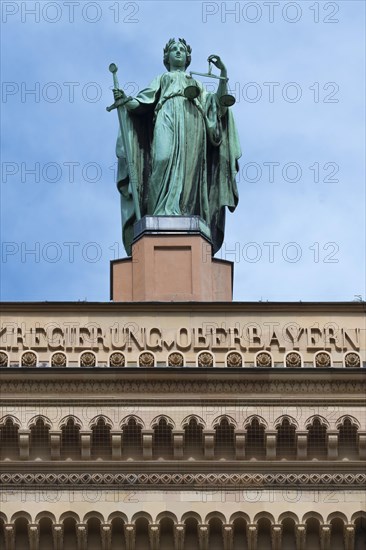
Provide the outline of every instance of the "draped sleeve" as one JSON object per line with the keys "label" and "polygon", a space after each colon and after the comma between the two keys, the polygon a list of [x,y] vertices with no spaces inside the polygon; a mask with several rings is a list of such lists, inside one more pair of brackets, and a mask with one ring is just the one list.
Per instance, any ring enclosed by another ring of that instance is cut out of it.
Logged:
{"label": "draped sleeve", "polygon": [[[125,131],[125,137],[130,151],[131,159],[137,174],[137,188],[142,217],[146,212],[146,199],[148,191],[148,181],[150,165],[150,153],[153,134],[153,119],[154,109],[160,94],[160,76],[157,76],[148,87],[140,91],[135,98],[141,104],[136,109],[130,112],[123,108],[122,113]],[[116,147],[117,165],[117,187],[121,196],[122,240],[127,253],[130,256],[133,237],[133,225],[136,219],[132,195],[131,183],[129,175],[129,169],[120,129],[119,130]]]}
{"label": "draped sleeve", "polygon": [[211,237],[213,244],[213,254],[221,248],[224,239],[225,219],[225,206],[233,213],[239,200],[236,178],[239,168],[238,160],[242,155],[237,130],[231,109],[227,108],[224,115],[216,94],[207,92],[201,88],[201,101],[205,113],[207,133],[209,140],[207,151],[208,183],[208,195],[210,214]]}

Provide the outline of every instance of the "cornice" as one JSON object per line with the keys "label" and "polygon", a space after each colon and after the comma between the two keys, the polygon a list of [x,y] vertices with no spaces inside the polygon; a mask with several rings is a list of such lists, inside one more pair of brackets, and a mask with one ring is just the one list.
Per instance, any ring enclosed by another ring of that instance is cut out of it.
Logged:
{"label": "cornice", "polygon": [[[327,376],[318,374],[304,378],[304,372],[300,378],[285,372],[281,376],[273,372],[249,377],[243,368],[240,374],[230,372],[220,375],[212,368],[209,373],[198,373],[199,369],[192,369],[191,376],[182,376],[178,373],[165,371],[157,372],[153,368],[144,373],[137,368],[126,374],[122,369],[117,373],[104,368],[102,373],[87,369],[93,372],[74,373],[66,372],[57,374],[48,369],[44,372],[30,373],[25,369],[8,369],[1,373],[0,394],[2,398],[14,399],[15,396],[24,395],[24,401],[30,398],[42,397],[60,399],[83,399],[97,396],[99,402],[102,397],[122,399],[136,397],[141,401],[165,399],[178,394],[180,401],[196,399],[242,398],[246,397],[268,399],[280,401],[286,396],[286,400],[291,396],[298,396],[302,399],[330,399],[334,401],[342,399],[363,399],[365,394],[365,374],[361,371],[349,373],[339,369],[342,373],[333,374],[328,372]],[[17,374],[12,373],[13,370],[17,370]]]}
{"label": "cornice", "polygon": [[170,313],[203,313],[207,312],[224,313],[228,312],[245,314],[286,313],[286,312],[300,314],[311,313],[340,314],[344,313],[361,314],[366,312],[366,302],[360,302],[122,302],[2,302],[1,306],[3,315],[9,314],[42,313],[72,313],[76,314],[127,313],[155,313],[159,312]]}

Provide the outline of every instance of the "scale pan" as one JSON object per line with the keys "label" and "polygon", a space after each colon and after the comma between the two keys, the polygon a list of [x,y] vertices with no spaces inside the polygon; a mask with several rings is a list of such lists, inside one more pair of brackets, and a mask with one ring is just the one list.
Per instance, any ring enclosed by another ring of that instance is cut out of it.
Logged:
{"label": "scale pan", "polygon": [[191,100],[196,98],[200,95],[200,91],[199,87],[195,85],[190,85],[192,86],[187,86],[184,90],[184,95],[187,99],[191,99]]}
{"label": "scale pan", "polygon": [[226,107],[230,107],[234,105],[236,101],[235,97],[229,94],[225,94],[220,97],[220,103],[221,105]]}

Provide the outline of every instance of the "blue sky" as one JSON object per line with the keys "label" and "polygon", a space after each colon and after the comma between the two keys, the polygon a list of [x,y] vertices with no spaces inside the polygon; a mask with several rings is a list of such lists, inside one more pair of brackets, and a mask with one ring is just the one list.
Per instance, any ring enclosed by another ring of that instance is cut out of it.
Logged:
{"label": "blue sky", "polygon": [[229,85],[238,100],[233,108],[243,153],[238,181],[240,201],[235,214],[228,214],[225,244],[217,256],[235,262],[234,300],[305,301],[353,300],[356,294],[365,298],[365,182],[364,176],[365,6],[363,1],[319,2],[245,2],[153,1],[123,2],[106,0],[98,2],[2,2],[2,71],[1,300],[20,301],[68,300],[109,301],[109,260],[125,255],[121,240],[119,198],[114,179],[116,134],[118,127],[116,112],[107,113],[105,107],[113,102],[108,64],[113,61],[118,64],[120,83],[130,95],[147,85],[154,76],[163,72],[162,48],[170,37],[184,37],[193,48],[191,70],[205,72],[209,54],[220,54],[228,69]]}

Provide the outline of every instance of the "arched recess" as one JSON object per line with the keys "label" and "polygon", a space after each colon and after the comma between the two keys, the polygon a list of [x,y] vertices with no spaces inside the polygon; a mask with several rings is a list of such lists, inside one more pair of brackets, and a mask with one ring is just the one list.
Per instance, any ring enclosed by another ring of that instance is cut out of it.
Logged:
{"label": "arched recess", "polygon": [[321,550],[321,543],[320,528],[321,522],[318,517],[319,515],[314,513],[313,515],[309,514],[306,514],[308,517],[305,522],[306,532],[306,541],[305,550]]}
{"label": "arched recess", "polygon": [[339,459],[357,460],[359,456],[358,434],[359,422],[351,416],[346,415],[341,418],[337,421],[336,425],[339,431],[338,440],[338,455]]}
{"label": "arched recess", "polygon": [[61,515],[60,519],[60,523],[62,523],[63,527],[63,534],[64,548],[68,550],[78,550],[78,548],[76,524],[81,522],[79,518],[76,513],[70,512],[66,512]]}
{"label": "arched recess", "polygon": [[154,420],[152,424],[154,432],[153,433],[153,441],[152,445],[153,449],[153,458],[158,459],[172,459],[174,454],[172,429],[173,427],[173,421],[165,416],[161,416]]}
{"label": "arched recess", "polygon": [[181,520],[185,524],[184,550],[200,550],[198,527],[199,523],[201,523],[197,516],[193,515],[188,516]]}
{"label": "arched recess", "polygon": [[172,418],[166,415],[159,415],[155,417],[154,418],[151,422],[151,428],[153,429],[157,426],[158,426],[162,419],[163,420],[164,420],[168,426],[172,429],[176,428],[175,427],[175,424]]}
{"label": "arched recess", "polygon": [[324,524],[324,520],[323,516],[319,513],[314,511],[310,511],[310,512],[305,513],[302,519],[301,523],[304,524],[310,519],[315,519],[319,522],[319,526],[320,525]]}
{"label": "arched recess", "polygon": [[292,418],[287,416],[283,416],[276,421],[275,424],[277,432],[276,445],[276,455],[277,459],[281,459],[292,460],[296,459],[297,450],[296,431],[296,422]]}
{"label": "arched recess", "polygon": [[107,521],[111,526],[111,545],[110,550],[126,550],[125,527],[125,523],[128,523],[120,515],[116,515]]}
{"label": "arched recess", "polygon": [[29,515],[24,515],[26,514],[18,513],[16,518],[14,522],[15,548],[18,550],[30,550],[29,538],[28,533],[28,527],[30,522],[29,519]]}
{"label": "arched recess", "polygon": [[44,516],[39,519],[39,550],[54,550],[53,524],[51,517]]}
{"label": "arched recess", "polygon": [[121,429],[123,429],[129,424],[131,420],[134,420],[136,424],[137,425],[141,428],[145,428],[145,424],[142,418],[136,415],[133,414],[125,416],[121,421],[120,424]]}
{"label": "arched recess", "polygon": [[139,511],[132,516],[131,521],[132,524],[136,524],[137,521],[142,518],[147,520],[148,524],[152,524],[154,523],[151,515],[148,513],[144,511]]}
{"label": "arched recess", "polygon": [[0,548],[6,549],[5,548],[5,525],[7,522],[6,518],[0,512]]}
{"label": "arched recess", "polygon": [[86,521],[87,529],[87,546],[88,550],[103,550],[102,544],[101,529],[101,523],[100,514],[91,513]]}
{"label": "arched recess", "polygon": [[29,424],[30,429],[29,450],[29,458],[32,460],[50,460],[50,431],[51,423],[48,418],[41,415],[32,419]]}
{"label": "arched recess", "polygon": [[235,459],[236,450],[235,439],[235,431],[234,424],[228,416],[223,416],[214,423],[215,436],[214,445],[215,459],[222,459],[231,460]]}
{"label": "arched recess", "polygon": [[50,512],[45,510],[46,511],[39,512],[36,516],[34,521],[36,522],[34,523],[39,523],[41,519],[45,518],[49,518],[50,519],[52,523],[56,523],[56,519],[53,513]]}
{"label": "arched recess", "polygon": [[197,459],[195,460],[203,459],[204,455],[204,445],[203,428],[203,424],[199,421],[199,417],[191,415],[188,421],[185,420],[183,423],[184,435],[184,448],[183,450],[185,459]]}
{"label": "arched recess", "polygon": [[296,525],[298,522],[294,519],[293,515],[287,514],[282,514],[282,520],[278,522],[282,524],[282,545],[281,550],[294,550],[296,547]]}
{"label": "arched recess", "polygon": [[328,448],[327,439],[327,428],[329,427],[329,423],[322,417],[318,416],[314,416],[307,420],[306,425],[308,432],[308,459],[312,459],[325,460],[327,457]]}
{"label": "arched recess", "polygon": [[207,427],[206,426],[206,423],[203,418],[198,415],[194,414],[191,414],[187,416],[182,420],[181,425],[182,429],[183,429],[187,426],[188,426],[191,421],[191,420],[195,420],[197,424],[203,428]]}
{"label": "arched recess", "polygon": [[174,524],[177,524],[178,522],[176,515],[174,513],[167,511],[162,511],[164,512],[160,512],[156,517],[155,523],[160,523],[164,518],[168,518],[172,520]]}
{"label": "arched recess", "polygon": [[85,429],[81,420],[81,419],[74,415],[70,414],[64,417],[60,420],[58,425],[58,429],[62,429],[65,426],[71,421],[76,426],[80,429]]}
{"label": "arched recess", "polygon": [[248,550],[247,527],[250,521],[249,517],[245,514],[239,512],[232,515],[229,522],[233,527],[233,550]]}
{"label": "arched recess", "polygon": [[28,422],[27,427],[28,429],[32,429],[32,427],[36,426],[37,423],[40,419],[46,427],[50,429],[52,429],[52,423],[50,419],[46,416],[41,414],[40,414],[33,416]]}
{"label": "arched recess", "polygon": [[78,514],[74,512],[69,510],[70,511],[63,512],[60,517],[58,523],[62,523],[65,519],[70,518],[74,519],[76,523],[80,523],[80,518]]}
{"label": "arched recess", "polygon": [[275,522],[273,515],[271,513],[264,511],[260,511],[254,516],[253,523],[257,523],[262,519],[268,519],[270,523],[270,524],[274,524]]}
{"label": "arched recess", "polygon": [[209,541],[208,546],[210,550],[224,550],[223,525],[221,514],[215,514],[208,520],[209,530]]}
{"label": "arched recess", "polygon": [[174,534],[175,527],[173,518],[168,515],[166,515],[160,519],[159,524],[160,528],[159,533],[159,538],[160,542],[159,546],[159,550],[169,550],[174,549],[175,545],[175,532]]}
{"label": "arched recess", "polygon": [[330,522],[331,529],[330,534],[330,547],[334,550],[345,550],[345,538],[344,521],[339,517],[334,517]]}
{"label": "arched recess", "polygon": [[269,518],[262,515],[257,522],[257,547],[263,550],[272,550],[271,533],[271,522]]}
{"label": "arched recess", "polygon": [[121,424],[122,428],[122,452],[123,458],[128,459],[132,459],[137,460],[142,458],[143,450],[142,433],[143,421],[138,417],[131,415],[123,420]]}
{"label": "arched recess", "polygon": [[334,519],[339,519],[344,523],[346,524],[349,523],[347,516],[343,513],[339,511],[335,511],[328,515],[326,523],[328,523],[328,524]]}
{"label": "arched recess", "polygon": [[111,429],[113,428],[113,421],[108,417],[104,415],[100,414],[92,418],[89,424],[89,429],[93,429],[94,427],[98,425],[99,421],[103,420],[103,423]]}
{"label": "arched recess", "polygon": [[352,519],[355,525],[355,550],[364,550],[365,546],[366,536],[366,512],[359,512],[354,514]]}
{"label": "arched recess", "polygon": [[97,518],[100,523],[104,523],[104,517],[100,512],[94,511],[90,511],[84,515],[82,523],[86,524],[91,518]]}
{"label": "arched recess", "polygon": [[282,513],[279,515],[278,520],[276,523],[281,523],[286,519],[291,519],[296,523],[294,524],[299,524],[299,520],[298,516],[294,513],[290,511],[286,511]]}
{"label": "arched recess", "polygon": [[254,415],[245,421],[246,433],[245,448],[246,458],[249,459],[263,460],[266,454],[265,433],[265,427],[266,425],[263,419]]}
{"label": "arched recess", "polygon": [[61,459],[68,460],[66,459],[77,460],[81,458],[81,448],[80,425],[80,421],[74,417],[70,415],[61,425],[61,442],[60,451]]}
{"label": "arched recess", "polygon": [[92,426],[91,443],[91,455],[92,459],[97,460],[99,459],[104,460],[110,460],[112,457],[111,428],[111,425],[105,417],[101,416],[96,419]]}
{"label": "arched recess", "polygon": [[7,415],[1,419],[0,434],[0,460],[17,460],[19,457],[19,437],[18,432],[20,425],[19,420],[11,415]]}
{"label": "arched recess", "polygon": [[151,550],[149,531],[149,522],[147,517],[140,516],[136,518],[135,525],[135,548],[141,550]]}

